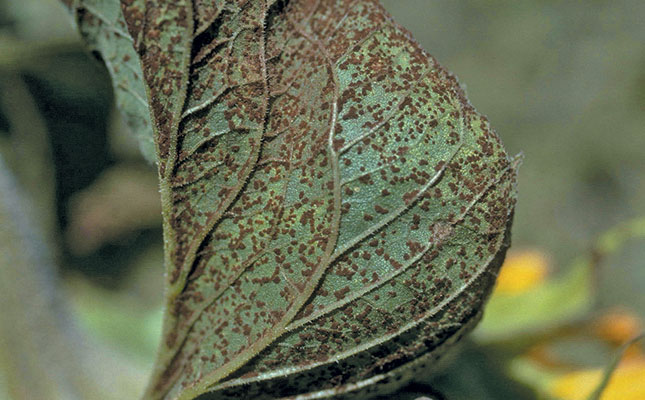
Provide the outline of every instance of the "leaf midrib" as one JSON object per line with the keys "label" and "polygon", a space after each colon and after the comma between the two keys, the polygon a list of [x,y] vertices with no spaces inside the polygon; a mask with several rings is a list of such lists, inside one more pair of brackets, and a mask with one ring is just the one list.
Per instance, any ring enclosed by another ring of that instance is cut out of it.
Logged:
{"label": "leaf midrib", "polygon": [[[321,50],[329,64],[334,84],[334,96],[332,104],[332,113],[329,126],[327,150],[331,160],[333,180],[334,214],[332,218],[331,236],[327,242],[320,268],[314,273],[303,290],[299,295],[280,321],[269,330],[270,334],[257,341],[236,355],[234,359],[217,368],[203,377],[196,383],[184,389],[179,396],[178,400],[190,399],[206,391],[209,387],[225,378],[243,365],[283,334],[285,329],[301,309],[306,302],[311,296],[330,264],[330,260],[336,245],[340,222],[340,208],[341,204],[340,187],[340,176],[338,158],[334,148],[334,132],[338,115],[339,83],[333,64],[326,49],[320,46]],[[309,40],[311,40],[302,29],[297,29],[300,34]],[[264,61],[264,44],[262,50],[262,56]],[[294,26],[299,27],[295,22],[290,20]],[[264,19],[266,18],[266,9],[264,9]],[[262,34],[266,39],[266,30]],[[264,73],[266,78],[266,63]]]}

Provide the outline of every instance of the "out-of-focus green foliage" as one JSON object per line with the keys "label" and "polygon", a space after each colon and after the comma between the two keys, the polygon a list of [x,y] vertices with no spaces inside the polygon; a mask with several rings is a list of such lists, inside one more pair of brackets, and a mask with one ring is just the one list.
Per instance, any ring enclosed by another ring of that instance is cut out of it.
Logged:
{"label": "out-of-focus green foliage", "polygon": [[593,287],[597,285],[599,262],[619,251],[631,241],[645,238],[645,219],[640,218],[621,224],[603,234],[592,248],[573,261],[563,272],[562,276],[554,278],[543,284],[516,294],[499,293],[493,296],[486,309],[486,316],[478,328],[476,338],[483,342],[496,342],[522,335],[537,335],[566,323],[583,317],[586,313],[590,312],[596,297]]}
{"label": "out-of-focus green foliage", "polygon": [[[637,218],[612,228],[601,236],[594,245],[570,265],[563,276],[550,277],[523,291],[516,293],[495,292],[486,311],[486,316],[473,336],[478,343],[505,351],[509,360],[508,367],[511,375],[532,387],[544,396],[558,392],[552,387],[559,386],[563,390],[568,386],[566,373],[602,366],[613,351],[618,354],[607,370],[601,383],[599,373],[597,381],[600,388],[594,392],[596,397],[607,384],[609,376],[616,368],[625,348],[616,349],[616,345],[628,339],[644,328],[631,313],[624,314],[613,312],[604,317],[604,322],[594,321],[593,307],[598,301],[598,273],[605,260],[632,242],[642,243],[645,238],[645,218]],[[645,363],[642,350],[635,347],[631,358],[637,363]],[[632,381],[622,378],[629,385],[639,385],[638,381],[645,377],[645,371]],[[613,393],[629,393],[629,388],[613,386]],[[595,380],[590,380],[588,394],[593,387]],[[632,393],[642,393],[635,386]],[[579,393],[585,393],[586,388],[580,388]]]}
{"label": "out-of-focus green foliage", "polygon": [[485,313],[485,317],[477,331],[476,337],[483,342],[489,342],[502,341],[515,338],[521,335],[537,334],[558,325],[582,316],[589,311],[593,301],[592,284],[592,267],[589,262],[581,261],[573,264],[563,275],[544,284],[518,294],[497,294],[490,300]]}
{"label": "out-of-focus green foliage", "polygon": [[[626,342],[619,350],[612,360],[608,365],[603,375],[602,380],[595,390],[589,396],[588,400],[600,400],[602,397],[604,392],[606,391],[613,374],[618,367],[620,361],[624,354],[630,346],[645,338],[645,334],[640,334],[640,335]],[[639,384],[643,385],[642,381],[639,383],[634,381],[634,384]]]}
{"label": "out-of-focus green foliage", "polygon": [[0,374],[2,378],[0,394],[5,391],[9,399],[118,399],[131,396],[139,390],[143,376],[140,369],[134,369],[125,357],[120,357],[98,343],[88,340],[82,331],[78,331],[66,307],[66,299],[60,298],[52,257],[40,231],[34,221],[37,215],[30,209],[30,202],[22,198],[22,190],[12,178],[6,165],[0,156],[0,308]]}

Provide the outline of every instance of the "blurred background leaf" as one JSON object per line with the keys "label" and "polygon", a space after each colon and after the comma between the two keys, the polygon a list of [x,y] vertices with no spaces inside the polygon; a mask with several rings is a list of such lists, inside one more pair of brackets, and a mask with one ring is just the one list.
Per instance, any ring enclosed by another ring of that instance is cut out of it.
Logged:
{"label": "blurred background leaf", "polygon": [[508,375],[532,388],[543,397],[571,400],[584,399],[600,384],[603,375],[602,368],[616,351],[625,352],[620,365],[615,360],[617,367],[602,399],[640,399],[645,388],[645,354],[641,345],[636,342],[622,351],[619,347],[643,331],[644,325],[640,316],[632,310],[633,304],[625,303],[619,308],[607,308],[601,301],[598,277],[607,260],[635,241],[645,242],[645,218],[637,218],[612,228],[603,234],[590,249],[574,260],[562,276],[548,277],[548,255],[535,250],[511,250],[500,273],[500,278],[485,313],[484,319],[474,333],[474,339],[490,352],[498,354],[498,358],[506,358]]}
{"label": "blurred background leaf", "polygon": [[158,184],[156,178],[148,168],[120,163],[103,171],[89,187],[76,193],[70,198],[68,214],[69,218],[66,234],[67,244],[71,252],[77,256],[87,255],[110,243],[114,243],[137,232],[158,227],[161,223],[161,206],[158,191]]}
{"label": "blurred background leaf", "polygon": [[18,186],[0,156],[0,308],[0,374],[2,378],[2,390],[9,399],[113,399],[130,398],[141,390],[144,377],[141,366],[135,366],[125,354],[88,337],[77,326],[67,307],[67,299],[62,298],[58,289],[59,281],[55,274],[54,263],[47,244],[36,223],[38,215],[30,207],[30,201],[22,196],[23,190]]}
{"label": "blurred background leaf", "polygon": [[530,340],[530,336],[538,335],[583,316],[589,311],[593,301],[592,286],[593,266],[583,260],[577,261],[558,278],[547,279],[544,275],[547,269],[546,261],[536,252],[514,252],[510,253],[500,274],[497,287],[486,309],[484,318],[476,332],[476,338],[481,342],[501,342],[523,336]]}

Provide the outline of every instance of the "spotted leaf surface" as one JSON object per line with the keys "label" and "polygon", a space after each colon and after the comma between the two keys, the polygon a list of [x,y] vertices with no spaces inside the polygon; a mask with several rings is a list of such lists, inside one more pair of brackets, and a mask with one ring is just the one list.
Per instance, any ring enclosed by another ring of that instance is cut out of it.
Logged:
{"label": "spotted leaf surface", "polygon": [[[291,120],[311,111],[300,101],[311,88],[312,75],[319,82],[333,81],[331,105],[322,107],[329,115],[333,155],[338,162],[341,215],[338,236],[331,258],[318,287],[279,339],[223,382],[216,384],[204,398],[262,398],[289,397],[308,393],[309,398],[367,395],[392,390],[423,367],[432,365],[445,349],[475,324],[508,242],[507,232],[514,202],[515,163],[509,160],[487,121],[471,108],[456,81],[398,27],[375,1],[327,1],[319,2],[292,2],[269,26],[267,45],[271,91],[279,93],[271,103],[280,112],[267,122],[267,132],[299,129]],[[284,111],[294,108],[293,118],[283,122]]]}
{"label": "spotted leaf surface", "polygon": [[120,8],[119,0],[81,0],[76,2],[64,1],[74,12],[77,25],[87,44],[102,60],[111,76],[117,104],[129,126],[138,139],[141,151],[145,158],[151,162],[156,161],[153,129],[150,120],[150,114],[141,64],[133,45],[133,41],[129,33]]}
{"label": "spotted leaf surface", "polygon": [[122,0],[120,17],[139,65],[152,120],[164,210],[167,286],[164,337],[146,399],[356,398],[394,390],[422,368],[431,367],[441,355],[477,322],[506,250],[515,199],[516,160],[510,159],[486,120],[468,102],[457,81],[388,16],[377,1],[365,0],[222,0],[166,1]]}

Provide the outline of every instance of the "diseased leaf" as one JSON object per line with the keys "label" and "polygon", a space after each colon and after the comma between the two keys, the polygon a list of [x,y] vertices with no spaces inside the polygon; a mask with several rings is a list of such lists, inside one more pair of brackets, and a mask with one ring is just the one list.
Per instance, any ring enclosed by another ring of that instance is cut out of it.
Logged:
{"label": "diseased leaf", "polygon": [[75,18],[80,31],[90,48],[99,54],[112,78],[117,105],[123,114],[126,121],[138,139],[141,151],[145,158],[151,162],[156,160],[155,153],[153,128],[150,122],[150,115],[141,65],[121,12],[118,0],[85,0],[73,2],[68,3],[74,3]]}
{"label": "diseased leaf", "polygon": [[164,1],[122,0],[123,19],[141,64],[154,126],[163,205],[167,271],[167,302],[163,341],[146,398],[274,398],[300,395],[317,398],[391,391],[413,377],[415,370],[431,364],[475,324],[509,242],[509,230],[515,198],[515,175],[518,162],[509,159],[485,118],[475,112],[455,80],[372,0],[276,1]]}

